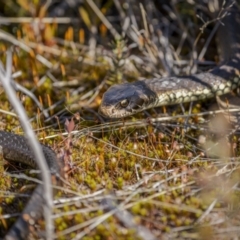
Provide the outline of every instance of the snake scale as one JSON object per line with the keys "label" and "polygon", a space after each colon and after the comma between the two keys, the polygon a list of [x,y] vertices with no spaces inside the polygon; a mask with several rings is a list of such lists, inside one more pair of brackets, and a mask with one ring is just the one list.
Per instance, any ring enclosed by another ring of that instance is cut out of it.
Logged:
{"label": "snake scale", "polygon": [[217,36],[218,42],[218,47],[220,51],[220,56],[222,60],[222,64],[209,71],[188,76],[177,76],[161,78],[156,78],[140,80],[132,83],[125,83],[112,86],[105,92],[98,112],[105,117],[110,118],[120,118],[132,115],[147,109],[160,106],[193,101],[198,100],[205,99],[230,92],[240,86],[240,17],[239,8],[235,1],[226,1],[227,3],[224,7],[227,12],[226,16],[222,19],[219,25]]}
{"label": "snake scale", "polygon": [[[229,9],[226,8],[229,13],[222,21],[225,24],[220,24],[218,31],[218,44],[221,51],[220,55],[223,60],[222,64],[208,72],[187,76],[148,79],[139,81],[112,86],[104,95],[99,111],[104,116],[110,118],[118,118],[125,117],[152,107],[179,103],[196,100],[204,99],[229,92],[234,89],[240,86],[240,14],[237,6],[235,4]],[[42,208],[44,203],[43,196],[43,189],[42,185],[38,185],[21,215],[5,237],[6,240],[15,239],[26,239],[29,232],[30,225],[32,224],[42,216]],[[4,158],[9,161],[21,162],[30,166],[36,168],[36,164],[31,150],[28,145],[27,140],[22,136],[3,131],[0,131],[0,144]],[[49,147],[42,145],[42,149],[51,172],[55,175],[61,175],[61,164],[57,158],[55,153]],[[230,3],[233,1],[226,1]]]}

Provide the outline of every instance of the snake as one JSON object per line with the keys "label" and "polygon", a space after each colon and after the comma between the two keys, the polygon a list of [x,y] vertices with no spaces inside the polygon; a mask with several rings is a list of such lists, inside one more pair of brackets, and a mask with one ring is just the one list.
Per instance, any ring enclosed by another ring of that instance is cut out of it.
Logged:
{"label": "snake", "polygon": [[[224,17],[218,29],[218,42],[222,63],[208,72],[199,73],[188,76],[174,76],[162,78],[156,78],[140,80],[132,83],[125,83],[112,86],[104,95],[99,110],[100,114],[109,118],[120,118],[132,115],[147,109],[159,106],[168,105],[204,99],[227,93],[240,86],[240,12],[235,2],[230,9],[226,8],[229,14]],[[42,217],[42,211],[44,203],[44,193],[43,186],[39,184],[34,191],[28,203],[20,216],[10,229],[5,238],[6,240],[19,239],[26,239],[29,233],[31,225],[35,223],[38,219]],[[8,161],[18,162],[31,166],[29,167],[38,168],[33,153],[28,143],[28,139],[23,136],[4,131],[0,131],[0,145],[4,159]],[[55,153],[49,146],[41,145],[43,152],[52,175],[58,176],[62,175],[62,165]]]}
{"label": "snake", "polygon": [[217,34],[218,46],[220,52],[221,64],[207,72],[203,72],[186,76],[174,76],[158,78],[153,78],[140,80],[130,83],[117,84],[112,86],[103,94],[102,101],[99,108],[99,113],[106,118],[123,118],[151,108],[162,106],[207,99],[210,98],[228,93],[240,86],[240,12],[239,7],[235,1],[226,1],[228,5],[225,6],[226,15],[222,18],[218,28]]}
{"label": "snake", "polygon": [[[20,216],[7,233],[4,238],[6,240],[22,240],[26,239],[30,231],[31,225],[35,224],[37,220],[41,218],[43,210],[44,202],[44,189],[42,184],[39,184],[35,189],[31,197],[23,211]],[[4,159],[11,162],[15,162],[22,163],[36,169],[37,166],[33,152],[29,146],[28,139],[23,136],[0,130],[0,145],[2,153]],[[52,176],[60,177],[62,174],[62,164],[61,160],[57,157],[55,153],[49,146],[41,144],[41,147],[45,157],[47,164]]]}

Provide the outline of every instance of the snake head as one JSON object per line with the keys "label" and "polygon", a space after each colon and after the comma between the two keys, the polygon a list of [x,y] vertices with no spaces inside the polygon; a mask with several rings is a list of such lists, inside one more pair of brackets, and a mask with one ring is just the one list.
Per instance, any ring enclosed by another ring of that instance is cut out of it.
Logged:
{"label": "snake head", "polygon": [[111,86],[108,91],[104,93],[101,105],[100,104],[99,113],[103,116],[109,118],[119,118],[129,116],[142,111],[147,108],[153,102],[156,97],[154,92],[149,89],[143,81],[138,81],[131,84],[127,83]]}

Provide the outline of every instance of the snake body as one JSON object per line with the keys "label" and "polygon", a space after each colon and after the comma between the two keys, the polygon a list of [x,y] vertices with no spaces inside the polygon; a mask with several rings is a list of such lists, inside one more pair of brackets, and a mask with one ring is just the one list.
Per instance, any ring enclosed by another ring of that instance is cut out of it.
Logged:
{"label": "snake body", "polygon": [[[42,216],[44,200],[43,198],[44,194],[43,187],[42,185],[38,185],[34,191],[27,205],[21,215],[16,222],[9,231],[5,237],[6,240],[21,239],[26,239],[29,232],[30,225],[33,224]],[[18,135],[8,132],[0,131],[0,145],[4,159],[13,162],[18,162],[31,166],[29,167],[37,168],[36,162],[32,151],[29,146],[27,139],[23,136]],[[56,156],[55,152],[49,147],[41,144],[42,149],[50,171],[52,175],[60,176],[62,172],[61,168],[62,168],[60,160]]]}
{"label": "snake body", "polygon": [[[104,116],[110,118],[118,118],[125,117],[150,108],[204,99],[227,93],[240,86],[240,13],[236,3],[232,7],[225,10],[229,12],[224,18],[218,29],[218,42],[222,64],[208,72],[201,73],[188,76],[177,76],[161,78],[156,78],[140,80],[132,83],[125,83],[112,86],[105,92],[99,109],[99,113]],[[229,4],[234,1],[228,1]]]}

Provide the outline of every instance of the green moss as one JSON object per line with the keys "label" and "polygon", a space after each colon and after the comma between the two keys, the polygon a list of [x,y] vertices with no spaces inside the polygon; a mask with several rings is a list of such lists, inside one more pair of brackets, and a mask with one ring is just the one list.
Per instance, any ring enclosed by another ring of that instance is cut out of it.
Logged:
{"label": "green moss", "polygon": [[116,180],[117,187],[120,189],[123,187],[124,183],[124,181],[122,177],[118,177]]}

